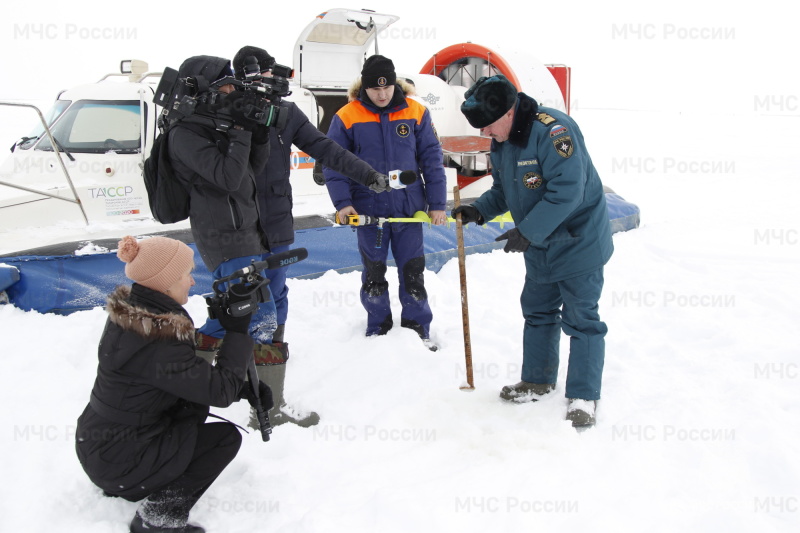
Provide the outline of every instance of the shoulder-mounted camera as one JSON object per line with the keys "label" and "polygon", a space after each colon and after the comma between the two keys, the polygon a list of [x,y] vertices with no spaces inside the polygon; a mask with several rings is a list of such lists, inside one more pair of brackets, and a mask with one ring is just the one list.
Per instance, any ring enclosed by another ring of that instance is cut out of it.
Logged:
{"label": "shoulder-mounted camera", "polygon": [[[282,129],[286,121],[286,114],[280,106],[281,98],[290,94],[288,80],[282,77],[272,78],[259,75],[257,79],[240,80],[232,76],[224,77],[210,83],[201,76],[193,77],[180,77],[177,71],[167,67],[162,75],[153,99],[154,103],[163,107],[163,117],[168,125],[187,117],[197,114],[215,118],[227,119],[249,129],[255,126],[275,127]],[[234,85],[234,91],[230,93],[219,91],[225,85]]]}

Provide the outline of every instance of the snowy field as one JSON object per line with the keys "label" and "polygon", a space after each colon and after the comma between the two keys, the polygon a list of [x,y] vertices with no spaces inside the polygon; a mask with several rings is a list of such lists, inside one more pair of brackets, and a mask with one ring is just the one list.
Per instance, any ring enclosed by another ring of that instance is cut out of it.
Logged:
{"label": "snowy field", "polygon": [[[316,428],[277,427],[269,444],[246,434],[241,452],[194,508],[191,519],[213,532],[345,533],[546,531],[555,532],[791,532],[800,530],[800,361],[797,344],[800,256],[800,96],[797,70],[785,64],[785,51],[799,49],[790,16],[768,23],[749,20],[753,9],[736,13],[728,3],[678,2],[663,20],[660,15],[630,15],[615,26],[610,15],[630,6],[618,0],[618,10],[578,1],[583,23],[509,21],[503,32],[529,45],[524,28],[536,27],[531,39],[545,61],[563,61],[574,67],[573,112],[604,183],[642,209],[642,227],[614,236],[615,253],[607,267],[600,315],[609,327],[603,388],[596,427],[578,434],[565,419],[564,381],[569,339],[562,339],[562,365],[556,393],[535,404],[507,405],[497,397],[501,386],[519,381],[523,323],[518,302],[524,276],[523,257],[498,251],[466,258],[476,391],[459,391],[465,380],[458,267],[455,259],[425,278],[434,313],[432,332],[442,349],[428,352],[412,332],[397,328],[381,339],[364,339],[366,316],[358,300],[359,274],[328,274],[316,280],[290,280],[288,400],[318,412],[323,420]],[[106,319],[103,308],[62,316],[26,312],[0,305],[0,335],[4,353],[0,397],[5,412],[0,430],[0,532],[124,533],[137,504],[103,497],[83,473],[74,451],[75,422],[88,400],[96,369],[96,347]],[[29,41],[28,58],[41,59],[56,44],[91,62],[82,41]],[[427,48],[435,50],[461,40],[453,28],[469,28],[458,11]],[[31,11],[15,14],[13,32],[41,19],[63,33],[70,24]],[[135,45],[113,42],[95,51],[100,56],[136,56]],[[248,412],[244,404],[213,411],[243,425]],[[728,39],[704,39],[686,28],[730,30]],[[205,317],[204,301],[194,296],[187,306],[198,325]],[[20,97],[19,86],[4,83],[0,99]],[[486,22],[498,29],[503,10],[488,10]],[[413,30],[414,6],[403,6],[402,21]],[[184,53],[184,40],[176,54],[225,53],[210,46]],[[310,18],[292,14],[291,36]],[[140,26],[143,39],[158,36],[153,26]],[[2,126],[4,146],[19,137]],[[676,25],[684,29],[683,40],[665,32]],[[481,43],[482,30],[473,25],[469,38]],[[396,294],[396,270],[390,268],[391,291]],[[333,6],[311,2],[310,13]],[[92,75],[68,80],[68,85],[95,79]],[[67,81],[51,64],[48,75]],[[226,51],[246,43],[230,39]],[[715,9],[724,9],[728,19],[714,17]],[[4,44],[22,45],[7,35]]]}
{"label": "snowy field", "polygon": [[[500,387],[519,380],[522,330],[518,299],[524,276],[522,257],[501,252],[468,256],[467,265],[476,391],[469,393],[458,390],[465,378],[457,261],[425,277],[435,315],[432,332],[443,348],[435,354],[426,350],[411,331],[395,329],[383,339],[364,339],[365,315],[358,302],[359,274],[328,274],[316,280],[290,280],[291,312],[286,334],[292,350],[286,389],[292,403],[319,411],[323,422],[315,428],[278,427],[269,443],[250,433],[239,455],[196,506],[192,518],[212,531],[359,532],[548,530],[553,531],[795,531],[800,522],[800,460],[797,455],[800,369],[795,338],[800,285],[796,281],[800,243],[797,210],[799,157],[787,155],[799,140],[792,117],[762,119],[787,156],[776,159],[753,156],[735,141],[736,116],[711,118],[723,121],[715,141],[696,154],[694,145],[671,142],[685,128],[677,114],[629,113],[623,122],[634,131],[658,131],[659,142],[641,136],[624,141],[601,135],[610,113],[585,111],[577,116],[607,184],[642,208],[643,227],[614,237],[616,252],[608,266],[600,313],[609,326],[604,386],[596,427],[579,434],[565,421],[564,364],[555,395],[537,404],[507,405],[497,398]],[[6,408],[2,445],[1,531],[44,531],[56,521],[61,532],[124,532],[137,504],[104,498],[83,474],[72,447],[75,421],[86,403],[95,373],[96,344],[106,319],[102,308],[63,316],[43,315],[0,306],[0,334],[7,355],[0,383],[0,400]],[[646,160],[639,172],[624,168],[619,152]],[[237,405],[219,413],[244,424],[247,407]],[[194,296],[188,306],[197,323],[204,318],[204,301]],[[662,171],[680,167],[721,168],[726,172]]]}

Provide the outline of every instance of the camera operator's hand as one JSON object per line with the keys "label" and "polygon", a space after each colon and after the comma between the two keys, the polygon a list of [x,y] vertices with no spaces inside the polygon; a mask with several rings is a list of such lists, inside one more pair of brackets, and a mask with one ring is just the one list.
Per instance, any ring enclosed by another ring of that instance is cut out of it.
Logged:
{"label": "camera operator's hand", "polygon": [[263,125],[251,117],[256,110],[261,108],[259,97],[254,92],[248,91],[234,91],[226,96],[222,108],[222,112],[229,116],[232,122],[243,129],[253,132],[259,127]]}
{"label": "camera operator's hand", "polygon": [[258,408],[259,402],[264,411],[269,411],[274,405],[274,403],[271,389],[262,381],[258,382],[259,397],[256,398],[252,390],[250,383],[246,383],[242,392],[242,398],[246,399],[254,409]]}
{"label": "camera operator's hand", "polygon": [[[235,305],[252,299],[250,292],[243,292],[242,284],[231,285],[227,307],[228,308],[214,307],[214,314],[222,327],[227,331],[248,334],[250,327],[250,321],[253,317],[253,313],[259,307],[254,303],[247,308],[241,309],[243,306]],[[237,314],[243,310],[248,311],[241,316],[233,316],[229,311],[234,308],[238,310]]]}
{"label": "camera operator's hand", "polygon": [[270,129],[265,125],[257,125],[252,131],[251,143],[258,144],[264,144],[269,142],[269,133]]}
{"label": "camera operator's hand", "polygon": [[227,331],[245,334],[249,334],[249,327],[252,317],[253,312],[257,306],[253,306],[253,311],[250,312],[242,316],[234,317],[227,313],[227,310],[222,310],[218,314],[217,318],[221,326]]}
{"label": "camera operator's hand", "polygon": [[480,225],[484,224],[484,219],[478,209],[472,205],[464,205],[454,208],[451,215],[454,219],[459,213],[461,216],[461,220],[462,224],[466,224],[473,222]]}
{"label": "camera operator's hand", "polygon": [[390,183],[391,181],[389,176],[385,175],[373,170],[368,181],[367,185],[369,189],[376,193],[387,192],[392,190]]}

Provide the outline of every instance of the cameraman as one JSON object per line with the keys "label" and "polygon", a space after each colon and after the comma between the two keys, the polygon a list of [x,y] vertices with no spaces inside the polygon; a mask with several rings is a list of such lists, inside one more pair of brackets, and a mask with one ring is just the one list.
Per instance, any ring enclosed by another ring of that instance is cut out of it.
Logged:
{"label": "cameraman", "polygon": [[117,255],[125,264],[125,275],[134,282],[132,286],[119,286],[107,299],[108,320],[98,347],[98,368],[89,403],[79,417],[76,432],[76,452],[86,475],[108,496],[117,496],[130,501],[142,500],[130,525],[132,533],[160,533],[169,532],[202,533],[205,529],[187,524],[190,510],[239,451],[242,436],[231,423],[205,423],[210,406],[226,407],[240,398],[253,343],[247,331],[251,316],[224,317],[225,334],[217,365],[213,367],[194,355],[194,323],[184,307],[193,284],[194,252],[185,243],[165,237],[150,237],[139,242],[127,235],[119,243]]}
{"label": "cameraman", "polygon": [[[326,136],[313,125],[295,103],[277,98],[279,113],[285,116],[285,127],[269,129],[271,154],[265,168],[256,174],[257,194],[262,226],[270,253],[274,254],[287,250],[294,241],[292,190],[290,178],[292,144],[296,146],[318,161],[376,192],[389,191],[388,178]],[[275,407],[269,415],[274,425],[290,422],[305,427],[314,425],[320,420],[316,412],[302,413],[287,406],[283,398],[283,387],[288,356],[288,346],[284,341],[284,330],[288,312],[288,288],[286,284],[286,271],[288,267],[266,271],[277,312],[277,328],[272,338],[272,343],[256,347],[256,358],[259,378],[268,384],[274,393]],[[263,78],[271,78],[275,59],[264,49],[252,46],[244,46],[235,54],[233,62],[235,76],[241,80],[246,80],[245,66],[255,66],[254,59]],[[273,81],[272,87],[279,87]],[[279,82],[289,81],[275,79]]]}
{"label": "cameraman", "polygon": [[[213,89],[232,76],[230,61],[218,57],[196,56],[185,60],[178,72],[178,78],[193,78],[197,93],[197,105],[194,113],[171,124],[169,128],[169,155],[176,175],[191,185],[190,200],[190,224],[197,248],[206,266],[216,280],[249,265],[252,260],[263,260],[267,251],[264,234],[261,229],[256,201],[255,173],[262,170],[269,156],[268,129],[250,118],[243,112],[253,95],[236,89],[232,83]],[[250,335],[259,343],[269,342],[277,325],[274,301],[270,300],[259,304],[249,328]],[[217,319],[209,319],[197,332],[198,353],[212,356],[225,332]]]}

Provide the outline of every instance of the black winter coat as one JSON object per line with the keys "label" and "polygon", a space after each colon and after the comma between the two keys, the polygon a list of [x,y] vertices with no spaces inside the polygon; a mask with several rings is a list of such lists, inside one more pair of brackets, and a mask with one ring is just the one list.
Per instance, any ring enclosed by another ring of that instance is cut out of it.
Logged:
{"label": "black winter coat", "polygon": [[248,360],[252,357],[253,341],[248,335],[230,332],[225,335],[216,367],[195,355],[193,323],[183,307],[166,295],[134,283],[133,288],[119,287],[107,299],[108,320],[99,345],[97,375],[91,394],[91,400],[78,420],[76,435],[76,451],[82,466],[91,480],[106,492],[133,501],[141,499],[174,480],[184,472],[192,457],[197,439],[198,424],[202,424],[208,413],[208,406],[226,407],[239,398],[244,382]]}
{"label": "black winter coat", "polygon": [[295,103],[283,100],[280,105],[288,115],[285,127],[278,132],[274,127],[270,131],[270,146],[271,152],[266,166],[263,171],[256,173],[259,209],[268,247],[288,245],[294,243],[294,231],[292,210],[293,204],[290,171],[292,145],[296,146],[324,165],[337,171],[364,185],[369,184],[373,168],[329,138],[313,125]]}
{"label": "black winter coat", "polygon": [[255,172],[262,170],[269,155],[269,143],[253,145],[251,152],[251,132],[230,128],[227,133],[216,131],[211,127],[205,126],[206,134],[202,135],[181,125],[187,122],[205,124],[202,117],[191,116],[173,125],[169,131],[169,155],[176,175],[191,184],[190,205],[190,222],[195,243],[208,270],[213,272],[220,263],[238,257],[262,254],[267,250],[260,224],[255,192]]}

